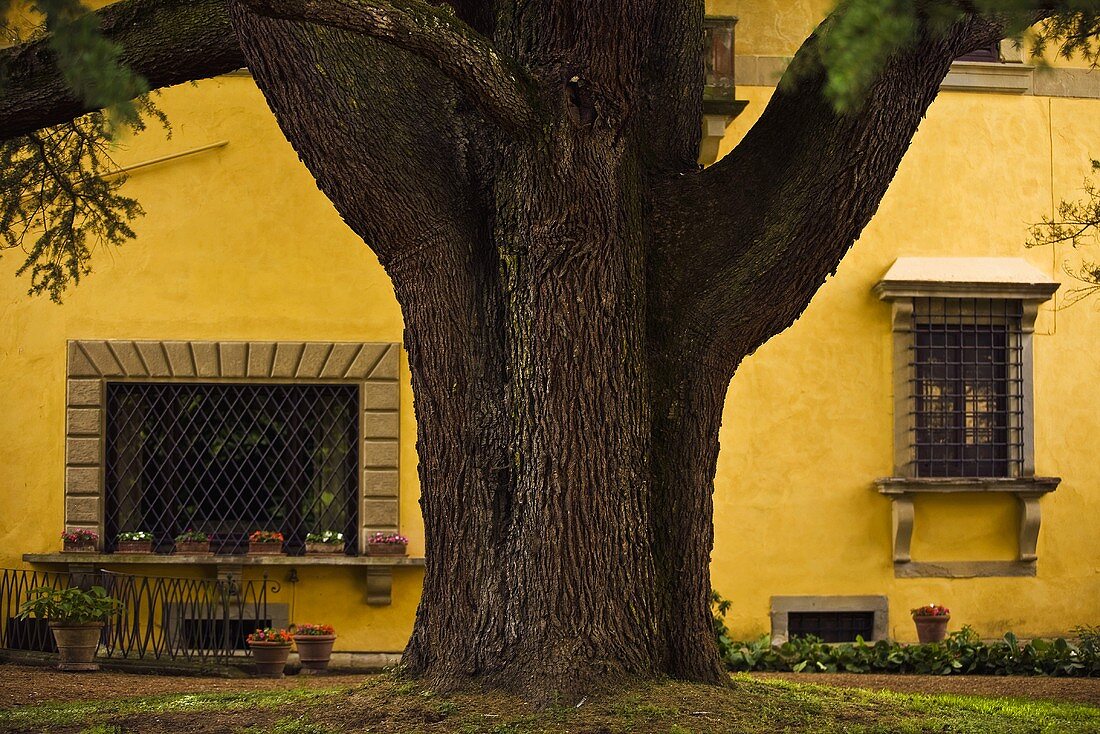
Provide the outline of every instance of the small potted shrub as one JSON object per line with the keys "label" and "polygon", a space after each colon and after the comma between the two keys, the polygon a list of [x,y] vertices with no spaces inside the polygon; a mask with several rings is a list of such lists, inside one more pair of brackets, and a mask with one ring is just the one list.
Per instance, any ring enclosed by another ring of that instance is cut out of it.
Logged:
{"label": "small potted shrub", "polygon": [[210,539],[208,534],[202,531],[189,529],[175,537],[175,553],[182,555],[210,555]]}
{"label": "small potted shrub", "polygon": [[943,606],[935,604],[929,604],[910,610],[917,630],[919,642],[923,644],[928,643],[941,642],[945,639],[947,632],[947,625],[950,618],[950,610]]}
{"label": "small potted shrub", "polygon": [[88,591],[75,587],[61,589],[38,587],[30,590],[28,599],[20,606],[17,617],[24,620],[31,616],[47,620],[60,654],[59,671],[98,671],[98,665],[93,662],[105,621],[120,610],[121,603],[108,595],[102,586],[94,586]]}
{"label": "small potted shrub", "polygon": [[332,555],[343,554],[344,550],[344,534],[331,530],[327,530],[320,533],[308,533],[305,540],[306,551],[307,555]]}
{"label": "small potted shrub", "polygon": [[326,670],[329,663],[336,635],[333,627],[329,625],[317,624],[302,624],[292,627],[292,635],[297,647],[303,672],[321,672]]}
{"label": "small potted shrub", "polygon": [[251,555],[280,555],[282,552],[282,546],[284,541],[284,537],[282,533],[276,531],[256,530],[249,537],[249,546],[248,553]]}
{"label": "small potted shrub", "polygon": [[67,530],[61,534],[64,552],[85,553],[96,553],[99,540],[99,535],[94,531],[83,529],[77,529],[73,530]]}
{"label": "small potted shrub", "polygon": [[135,532],[125,532],[118,534],[116,539],[117,543],[116,552],[120,553],[143,554],[149,554],[153,552],[153,543],[154,537],[152,533],[141,531]]}
{"label": "small potted shrub", "polygon": [[256,669],[256,674],[263,677],[282,678],[292,643],[292,637],[286,629],[266,628],[259,629],[247,636],[246,640],[251,650]]}
{"label": "small potted shrub", "polygon": [[404,536],[394,533],[386,533],[376,532],[368,538],[368,555],[377,556],[404,556],[406,553],[408,539]]}

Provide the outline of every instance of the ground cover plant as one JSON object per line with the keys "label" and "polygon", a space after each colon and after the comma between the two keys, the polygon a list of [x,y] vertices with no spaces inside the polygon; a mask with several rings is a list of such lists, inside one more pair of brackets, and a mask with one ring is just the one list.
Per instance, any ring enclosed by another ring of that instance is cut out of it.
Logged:
{"label": "ground cover plant", "polygon": [[981,640],[971,628],[965,627],[960,631],[951,633],[943,643],[905,644],[883,640],[870,643],[859,639],[853,643],[826,643],[813,636],[795,638],[774,647],[766,634],[753,641],[721,641],[723,660],[731,671],[821,672],[1002,675],[1100,676],[1100,628],[1077,628],[1079,638],[1073,641],[1063,638],[1022,641],[1009,631],[999,640],[988,642]]}
{"label": "ground cover plant", "polygon": [[498,692],[445,695],[394,674],[372,676],[358,686],[237,693],[166,695],[75,703],[31,705],[0,712],[0,732],[42,731],[84,733],[185,731],[192,732],[278,732],[282,734],[334,734],[342,732],[473,734],[534,734],[543,732],[668,734],[777,731],[848,732],[1088,732],[1100,729],[1100,709],[1085,705],[970,696],[902,694],[826,687],[736,675],[727,688],[658,679],[594,691],[577,699],[561,699],[541,709],[533,709],[528,699]]}

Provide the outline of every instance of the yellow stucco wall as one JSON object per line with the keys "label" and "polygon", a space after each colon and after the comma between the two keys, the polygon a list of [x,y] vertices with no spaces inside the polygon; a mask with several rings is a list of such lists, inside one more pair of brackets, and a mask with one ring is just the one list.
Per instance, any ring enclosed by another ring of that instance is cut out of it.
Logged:
{"label": "yellow stucco wall", "polygon": [[[1100,468],[1088,443],[1099,421],[1090,399],[1100,360],[1091,347],[1100,319],[1095,301],[1055,313],[1048,304],[1040,315],[1035,342],[1036,450],[1038,472],[1064,478],[1059,490],[1044,499],[1037,578],[895,580],[890,556],[890,507],[870,482],[891,472],[892,403],[889,310],[869,290],[898,255],[1019,256],[1065,282],[1060,263],[1074,253],[1022,249],[1027,224],[1050,212],[1053,200],[1076,197],[1100,136],[1100,101],[947,92],[934,104],[875,219],[799,322],[748,359],[732,383],[724,423],[715,498],[714,587],[734,602],[729,621],[735,635],[765,632],[771,595],[888,594],[893,637],[913,639],[906,609],[932,600],[952,606],[955,620],[991,637],[1011,628],[1024,635],[1063,632],[1077,623],[1095,623],[1100,607]],[[56,551],[62,523],[65,342],[81,338],[401,341],[402,321],[388,281],[373,255],[344,225],[286,143],[250,78],[229,76],[166,91],[159,101],[175,126],[170,141],[155,130],[127,143],[116,156],[123,165],[224,140],[227,146],[138,171],[125,188],[146,208],[135,243],[94,254],[94,273],[59,306],[26,296],[27,281],[13,277],[19,254],[6,252],[0,263],[0,499],[7,511],[0,525],[0,567],[20,567],[22,553]],[[342,633],[337,649],[400,651],[410,631],[420,583],[419,571],[396,571],[391,607],[366,607],[364,575],[350,569],[299,569],[299,583],[287,584],[283,568],[276,600],[292,603],[294,620],[334,623]],[[961,498],[918,501],[915,559],[1012,559],[1017,511],[1011,498]],[[738,51],[749,54],[790,54],[828,3],[714,2],[711,11],[739,14]],[[401,523],[413,555],[422,555],[411,392],[402,366]],[[731,126],[723,145],[728,150],[758,117],[772,89],[740,88],[750,106]]]}
{"label": "yellow stucco wall", "polygon": [[[1036,473],[1063,477],[1058,490],[1041,500],[1043,518],[1036,578],[940,579],[895,579],[892,568],[890,503],[875,492],[871,480],[892,474],[893,397],[889,308],[870,291],[898,256],[1019,256],[1063,283],[1057,304],[1074,284],[1061,267],[1081,255],[1068,250],[1024,249],[1028,225],[1051,213],[1052,201],[1077,198],[1100,137],[1100,100],[944,92],[933,105],[872,223],[802,316],[790,329],[773,339],[745,362],[732,382],[723,424],[715,500],[716,541],[712,566],[714,587],[734,601],[730,627],[739,635],[766,633],[771,595],[887,594],[890,602],[890,634],[901,640],[916,639],[907,609],[933,600],[953,609],[953,626],[970,623],[983,636],[998,636],[1008,629],[1027,635],[1060,633],[1078,624],[1094,623],[1100,610],[1100,536],[1094,530],[1100,512],[1100,466],[1092,459],[1091,437],[1098,423],[1088,395],[1098,376],[1098,359],[1088,343],[1100,326],[1100,312],[1094,300],[1055,312],[1052,301],[1041,308],[1035,336]],[[1016,556],[1017,506],[1013,497],[918,498],[912,556],[918,560],[1010,560]],[[751,104],[732,126],[724,147],[732,146],[761,112],[772,89],[740,88]]]}

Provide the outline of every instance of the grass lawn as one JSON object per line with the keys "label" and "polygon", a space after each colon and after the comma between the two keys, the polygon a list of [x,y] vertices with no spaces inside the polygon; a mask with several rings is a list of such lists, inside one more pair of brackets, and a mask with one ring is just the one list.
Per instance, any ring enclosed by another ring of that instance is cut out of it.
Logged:
{"label": "grass lawn", "polygon": [[352,687],[320,687],[217,693],[195,693],[109,699],[95,702],[34,704],[0,711],[0,732],[79,732],[87,734],[120,734],[127,732],[236,732],[251,734],[330,734],[341,732],[476,734],[533,734],[539,732],[672,734],[746,732],[976,732],[1100,732],[1100,707],[1020,699],[946,695],[919,695],[837,688],[778,680],[734,676],[730,688],[717,688],[670,681],[643,684],[534,712],[523,700],[497,694],[442,695],[387,675],[378,675]]}

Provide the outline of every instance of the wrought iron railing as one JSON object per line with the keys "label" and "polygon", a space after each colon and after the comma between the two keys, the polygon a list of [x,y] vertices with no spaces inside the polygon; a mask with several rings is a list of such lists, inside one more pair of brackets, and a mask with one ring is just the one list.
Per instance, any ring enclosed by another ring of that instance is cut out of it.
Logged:
{"label": "wrought iron railing", "polygon": [[0,575],[0,648],[14,651],[57,652],[46,620],[16,618],[20,608],[32,589],[43,587],[56,588],[103,586],[111,596],[121,601],[121,611],[104,627],[99,654],[106,657],[169,663],[198,663],[208,665],[227,665],[249,654],[244,638],[256,628],[273,625],[274,620],[268,602],[268,592],[277,593],[280,585],[264,576],[262,580],[203,579],[144,576],[105,571],[56,573],[19,569],[2,569]]}

